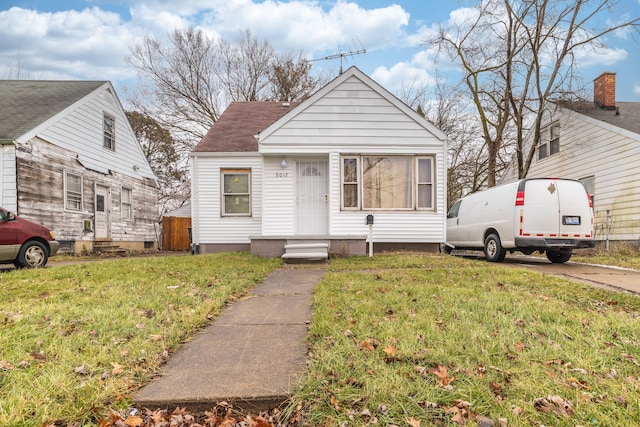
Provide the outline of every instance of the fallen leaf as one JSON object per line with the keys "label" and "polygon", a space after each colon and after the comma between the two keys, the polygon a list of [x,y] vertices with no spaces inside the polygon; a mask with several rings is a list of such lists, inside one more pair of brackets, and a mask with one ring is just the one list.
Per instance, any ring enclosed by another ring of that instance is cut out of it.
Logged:
{"label": "fallen leaf", "polygon": [[123,366],[115,362],[112,362],[113,369],[112,370],[111,374],[114,376],[116,376],[124,372],[124,370]]}
{"label": "fallen leaf", "polygon": [[421,422],[420,421],[415,419],[413,417],[407,420],[406,421],[409,425],[411,427],[420,427]]}
{"label": "fallen leaf", "polygon": [[80,375],[88,375],[89,373],[89,371],[85,364],[82,364],[82,365],[75,368],[74,371],[76,373]]}
{"label": "fallen leaf", "polygon": [[13,369],[13,365],[9,362],[5,360],[0,360],[0,370],[4,371],[8,371],[12,369]]}
{"label": "fallen leaf", "polygon": [[339,403],[336,397],[335,396],[331,396],[330,399],[331,405],[338,411],[342,410],[341,409],[339,405]]}
{"label": "fallen leaf", "polygon": [[437,382],[443,387],[448,385],[455,380],[455,377],[451,378],[449,377],[448,370],[446,366],[439,365],[435,367],[430,369],[429,368],[429,373],[433,374],[438,378]]}
{"label": "fallen leaf", "polygon": [[131,427],[140,427],[143,425],[144,421],[140,416],[129,416],[124,422],[126,426]]}
{"label": "fallen leaf", "polygon": [[545,413],[549,413],[554,414],[560,416],[568,416],[573,414],[573,407],[572,403],[556,395],[550,395],[545,398],[539,398],[535,399],[534,404],[534,408],[539,411]]}
{"label": "fallen leaf", "polygon": [[367,351],[375,351],[378,344],[376,339],[370,338],[369,338],[360,343],[360,346],[362,350]]}
{"label": "fallen leaf", "polygon": [[384,351],[387,355],[392,356],[396,354],[398,350],[398,349],[395,348],[389,345],[384,349]]}

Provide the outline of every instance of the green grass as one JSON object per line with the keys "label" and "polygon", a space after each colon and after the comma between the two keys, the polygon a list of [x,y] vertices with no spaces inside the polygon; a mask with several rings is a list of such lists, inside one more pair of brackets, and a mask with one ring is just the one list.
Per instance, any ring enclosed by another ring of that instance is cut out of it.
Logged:
{"label": "green grass", "polygon": [[[551,425],[558,426],[594,425],[607,426],[640,425],[640,366],[640,331],[637,326],[640,315],[640,301],[637,297],[595,289],[558,278],[505,268],[492,264],[444,256],[406,256],[396,256],[335,260],[314,296],[314,314],[310,332],[311,365],[304,384],[293,400],[290,409],[302,404],[311,425],[366,425],[374,420],[381,425],[457,425],[454,416],[470,419],[480,416],[506,420],[509,426]],[[573,414],[545,413],[535,408],[536,399],[558,396],[572,404]]]}
{"label": "green grass", "polygon": [[634,246],[617,244],[619,245],[612,245],[609,251],[602,248],[596,249],[574,251],[574,255],[572,257],[572,261],[606,265],[615,266],[633,269],[640,270],[640,249]]}
{"label": "green grass", "polygon": [[[301,417],[299,423],[311,426],[364,425],[400,426],[459,425],[459,420],[473,420],[479,416],[505,421],[508,426],[640,426],[640,299],[636,296],[598,289],[532,271],[501,267],[495,264],[447,256],[404,254],[331,260],[327,274],[314,293],[314,311],[308,338],[310,353],[308,374],[284,413]],[[22,426],[63,425],[95,425],[99,419],[130,405],[133,392],[149,381],[169,355],[228,303],[248,291],[279,264],[281,260],[253,257],[245,253],[119,259],[58,266],[39,270],[0,272],[0,425]],[[571,412],[553,406],[554,395],[571,405]],[[550,400],[548,412],[540,411],[539,398]]]}
{"label": "green grass", "polygon": [[280,260],[253,257],[245,253],[230,253],[212,256],[132,258],[66,265],[37,270],[16,270],[0,273],[0,417],[0,425],[33,426],[55,423],[66,425],[71,422],[90,423],[129,403],[132,392],[148,381],[171,352],[224,307],[225,303],[237,298],[260,282],[266,274],[280,265]]}

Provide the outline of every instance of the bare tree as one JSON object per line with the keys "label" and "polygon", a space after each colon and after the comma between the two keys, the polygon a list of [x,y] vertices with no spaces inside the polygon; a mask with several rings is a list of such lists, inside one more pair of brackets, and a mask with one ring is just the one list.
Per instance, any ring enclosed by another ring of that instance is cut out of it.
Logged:
{"label": "bare tree", "polygon": [[[566,97],[576,93],[579,84],[576,62],[581,53],[604,48],[601,40],[604,35],[625,28],[637,31],[640,17],[611,25],[607,19],[620,2],[612,0],[480,0],[468,19],[440,29],[440,34],[430,43],[458,63],[463,73],[463,82],[472,99],[472,104],[480,121],[487,153],[488,185],[495,186],[499,158],[509,137],[515,139],[515,151],[519,178],[526,176],[540,137],[543,113],[546,101],[556,97]],[[528,148],[524,147],[524,138],[530,127],[534,134],[534,144]]]}
{"label": "bare tree", "polygon": [[302,101],[308,97],[324,83],[324,79],[320,77],[315,77],[311,75],[311,70],[312,64],[304,58],[302,53],[295,54],[290,52],[286,52],[278,57],[270,69],[269,78],[271,85],[271,90],[270,99],[280,101]]}

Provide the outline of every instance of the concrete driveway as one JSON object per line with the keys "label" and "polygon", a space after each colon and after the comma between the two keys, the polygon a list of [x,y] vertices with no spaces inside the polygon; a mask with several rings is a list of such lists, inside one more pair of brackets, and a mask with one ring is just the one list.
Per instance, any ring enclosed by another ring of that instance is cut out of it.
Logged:
{"label": "concrete driveway", "polygon": [[[599,265],[579,263],[571,261],[563,264],[553,264],[544,257],[539,257],[514,254],[508,254],[504,261],[498,265],[520,268],[524,268],[536,271],[542,273],[562,276],[566,278],[602,288],[621,291],[625,291],[640,295],[640,271],[622,268]],[[466,253],[464,254],[458,254],[466,257],[477,258],[484,261],[484,256],[472,253]]]}

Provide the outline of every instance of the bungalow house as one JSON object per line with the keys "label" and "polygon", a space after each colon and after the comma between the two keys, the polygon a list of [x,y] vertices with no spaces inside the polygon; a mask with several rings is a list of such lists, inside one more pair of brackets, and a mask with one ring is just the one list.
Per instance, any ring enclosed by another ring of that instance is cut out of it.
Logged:
{"label": "bungalow house", "polygon": [[61,249],[70,252],[95,251],[100,243],[122,248],[139,250],[157,247],[159,207],[156,178],[128,121],[113,86],[107,81],[60,81],[0,80],[0,205],[51,229],[61,243]]}
{"label": "bungalow house", "polygon": [[[527,176],[544,176],[570,178],[581,181],[592,197],[595,217],[594,232],[595,238],[602,241],[624,241],[637,243],[640,235],[640,102],[617,102],[615,91],[615,73],[605,72],[594,80],[594,101],[552,102],[547,103],[543,125],[542,136]],[[502,181],[509,182],[518,178],[513,167]],[[524,147],[531,147],[534,138],[530,134]]]}
{"label": "bungalow house", "polygon": [[325,258],[329,255],[367,254],[367,242],[370,250],[408,249],[437,251],[445,238],[447,145],[445,135],[432,124],[355,67],[351,67],[302,103],[276,102],[233,102],[191,153],[192,171],[192,236],[195,251],[201,253],[236,250],[249,250],[256,255],[290,258]]}

